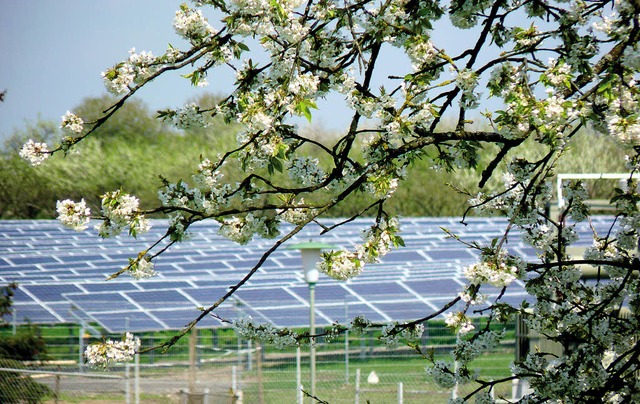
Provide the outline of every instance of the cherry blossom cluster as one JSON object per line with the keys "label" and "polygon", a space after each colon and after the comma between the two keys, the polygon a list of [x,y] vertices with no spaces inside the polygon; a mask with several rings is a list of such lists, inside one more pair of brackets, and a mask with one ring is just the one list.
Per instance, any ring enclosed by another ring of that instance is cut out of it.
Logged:
{"label": "cherry blossom cluster", "polygon": [[272,344],[281,349],[287,347],[298,346],[299,344],[298,340],[299,336],[293,331],[286,329],[279,329],[269,324],[260,324],[254,321],[250,316],[246,316],[233,321],[232,326],[239,337],[245,340],[252,340]]}
{"label": "cherry blossom cluster", "polygon": [[139,204],[139,200],[135,197],[125,193],[120,190],[105,193],[102,197],[102,207],[101,211],[104,218],[102,222],[96,228],[100,236],[104,238],[114,237],[120,234],[125,227],[129,227],[129,234],[133,236],[147,232],[150,228],[150,224],[147,218],[138,211]]}
{"label": "cherry blossom cluster", "polygon": [[330,251],[322,253],[322,259],[317,265],[318,270],[337,280],[348,280],[360,274],[363,270],[365,264],[378,262],[380,258],[388,253],[392,247],[397,247],[404,245],[402,239],[398,234],[400,230],[398,222],[395,218],[385,218],[371,227],[363,233],[364,243],[356,246],[354,251],[341,250],[337,251]]}
{"label": "cherry blossom cluster", "polygon": [[445,315],[445,324],[449,327],[455,330],[459,334],[466,334],[470,332],[476,328],[472,323],[469,317],[468,317],[462,312],[450,312]]}
{"label": "cherry blossom cluster", "polygon": [[489,254],[487,255],[483,254],[481,262],[475,263],[463,269],[463,276],[473,285],[479,285],[488,284],[497,287],[503,287],[507,286],[519,278],[524,277],[524,262],[518,257],[508,255],[506,250],[502,249],[495,255]]}
{"label": "cherry blossom cluster", "polygon": [[90,220],[90,210],[87,206],[84,199],[79,202],[75,202],[71,200],[67,199],[62,201],[57,201],[56,208],[58,215],[58,220],[64,225],[78,231],[85,230]]}
{"label": "cherry blossom cluster", "polygon": [[129,58],[125,61],[119,63],[102,73],[102,77],[106,88],[111,94],[118,95],[127,93],[131,90],[133,86],[144,83],[146,79],[150,78],[157,70],[159,63],[156,57],[150,52],[144,51],[138,54],[133,47],[129,52]]}
{"label": "cherry blossom cluster", "polygon": [[206,18],[203,15],[201,9],[192,9],[183,3],[178,11],[176,11],[173,26],[178,35],[196,45],[204,42],[214,36],[217,32],[208,22]]}
{"label": "cherry blossom cluster", "polygon": [[73,135],[81,134],[84,128],[84,123],[83,119],[68,111],[62,118],[61,128]]}
{"label": "cherry blossom cluster", "polygon": [[46,159],[50,157],[50,153],[48,147],[46,143],[39,142],[35,142],[30,138],[22,147],[19,153],[20,157],[26,160],[33,166],[37,166],[43,163]]}
{"label": "cherry blossom cluster", "polygon": [[107,340],[105,342],[93,343],[86,348],[84,355],[86,360],[89,365],[102,368],[106,368],[115,364],[124,362],[131,361],[141,346],[140,339],[127,332],[121,341]]}
{"label": "cherry blossom cluster", "polygon": [[146,256],[136,259],[131,259],[128,267],[127,268],[131,276],[137,280],[153,277],[157,275],[154,269],[154,264],[148,256]]}

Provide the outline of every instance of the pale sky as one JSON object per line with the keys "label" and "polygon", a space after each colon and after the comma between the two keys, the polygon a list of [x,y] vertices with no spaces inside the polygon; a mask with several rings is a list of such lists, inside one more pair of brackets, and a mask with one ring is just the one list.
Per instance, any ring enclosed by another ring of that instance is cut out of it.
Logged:
{"label": "pale sky", "polygon": [[[181,0],[0,0],[0,53],[0,91],[7,90],[5,101],[0,104],[0,142],[18,128],[23,128],[26,122],[42,119],[58,122],[67,110],[72,110],[86,97],[106,94],[100,73],[118,62],[127,58],[129,49],[152,51],[154,55],[163,54],[169,42],[185,50],[185,46],[173,31],[172,21]],[[172,72],[166,77],[162,77],[138,93],[153,111],[170,107],[180,107],[189,99],[202,92],[227,93],[232,89],[233,77],[231,73],[208,76],[209,86],[204,89],[193,88],[186,79],[179,77],[180,73]],[[329,130],[338,130],[346,127],[350,116],[342,99],[336,96],[319,105],[320,111],[313,111],[313,124]],[[384,55],[380,77],[390,74],[403,75],[410,71],[409,63],[394,49],[395,53]],[[476,36],[471,32],[450,31],[443,20],[443,27],[432,32],[435,41],[439,37],[448,46],[452,44],[468,45],[469,36]],[[210,23],[215,27],[221,27],[212,17]]]}
{"label": "pale sky", "polygon": [[[175,12],[181,1],[173,0],[0,0],[1,7],[0,18],[0,91],[7,90],[5,101],[0,104],[0,141],[11,134],[16,128],[23,128],[27,121],[35,122],[39,118],[59,122],[61,116],[79,104],[85,97],[106,94],[100,73],[118,62],[127,58],[129,49],[152,51],[155,56],[165,52],[168,42],[185,49],[184,44],[173,31],[172,23]],[[186,79],[179,77],[179,73],[170,73],[137,94],[154,110],[181,106],[190,98],[202,92],[223,93],[232,90],[233,75],[228,74],[223,77],[209,76],[210,85],[204,89],[193,88]],[[314,114],[314,123],[330,130],[346,126],[348,116],[331,110],[341,104],[332,100],[326,107]],[[219,27],[219,22],[211,20],[212,25]]]}

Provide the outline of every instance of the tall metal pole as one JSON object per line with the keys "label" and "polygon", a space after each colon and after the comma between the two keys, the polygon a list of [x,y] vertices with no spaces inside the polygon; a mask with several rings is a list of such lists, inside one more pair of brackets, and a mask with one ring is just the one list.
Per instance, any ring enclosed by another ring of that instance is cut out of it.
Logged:
{"label": "tall metal pole", "polygon": [[310,314],[310,336],[311,334],[310,343],[310,374],[311,394],[314,398],[316,395],[316,352],[315,339],[314,335],[316,334],[315,323],[315,283],[309,283]]}

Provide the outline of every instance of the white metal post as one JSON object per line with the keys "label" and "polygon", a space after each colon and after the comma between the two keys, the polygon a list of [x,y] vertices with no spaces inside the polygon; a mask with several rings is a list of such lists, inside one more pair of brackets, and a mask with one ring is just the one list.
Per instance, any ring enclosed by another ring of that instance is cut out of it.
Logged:
{"label": "white metal post", "polygon": [[316,332],[315,325],[315,283],[309,283],[310,313],[310,336],[311,334],[310,343],[310,382],[311,394],[314,398],[316,395],[316,342],[314,336]]}
{"label": "white metal post", "polygon": [[299,346],[296,349],[296,390],[297,404],[302,404],[303,402],[302,390],[301,371],[301,350]]}
{"label": "white metal post", "polygon": [[355,404],[359,404],[360,384],[360,368],[357,368],[356,370],[355,383]]}
{"label": "white metal post", "polygon": [[[349,383],[349,332],[348,328],[345,332],[345,384],[348,385]],[[347,324],[349,320],[348,315],[349,317],[348,310],[348,301],[345,295],[345,324]]]}
{"label": "white metal post", "polygon": [[140,356],[137,352],[134,356],[134,394],[135,404],[139,404],[140,402]]}

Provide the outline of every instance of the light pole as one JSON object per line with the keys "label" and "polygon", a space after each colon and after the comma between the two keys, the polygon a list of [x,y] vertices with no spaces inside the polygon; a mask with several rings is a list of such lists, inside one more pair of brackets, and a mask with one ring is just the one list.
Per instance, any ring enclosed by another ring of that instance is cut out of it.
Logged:
{"label": "light pole", "polygon": [[315,336],[316,332],[315,327],[315,286],[319,278],[319,273],[315,266],[320,258],[322,249],[330,249],[334,247],[328,244],[313,242],[307,242],[293,245],[287,248],[299,250],[301,253],[304,278],[309,288],[310,324],[309,332],[310,336],[310,394],[315,398],[316,376],[316,359]]}

